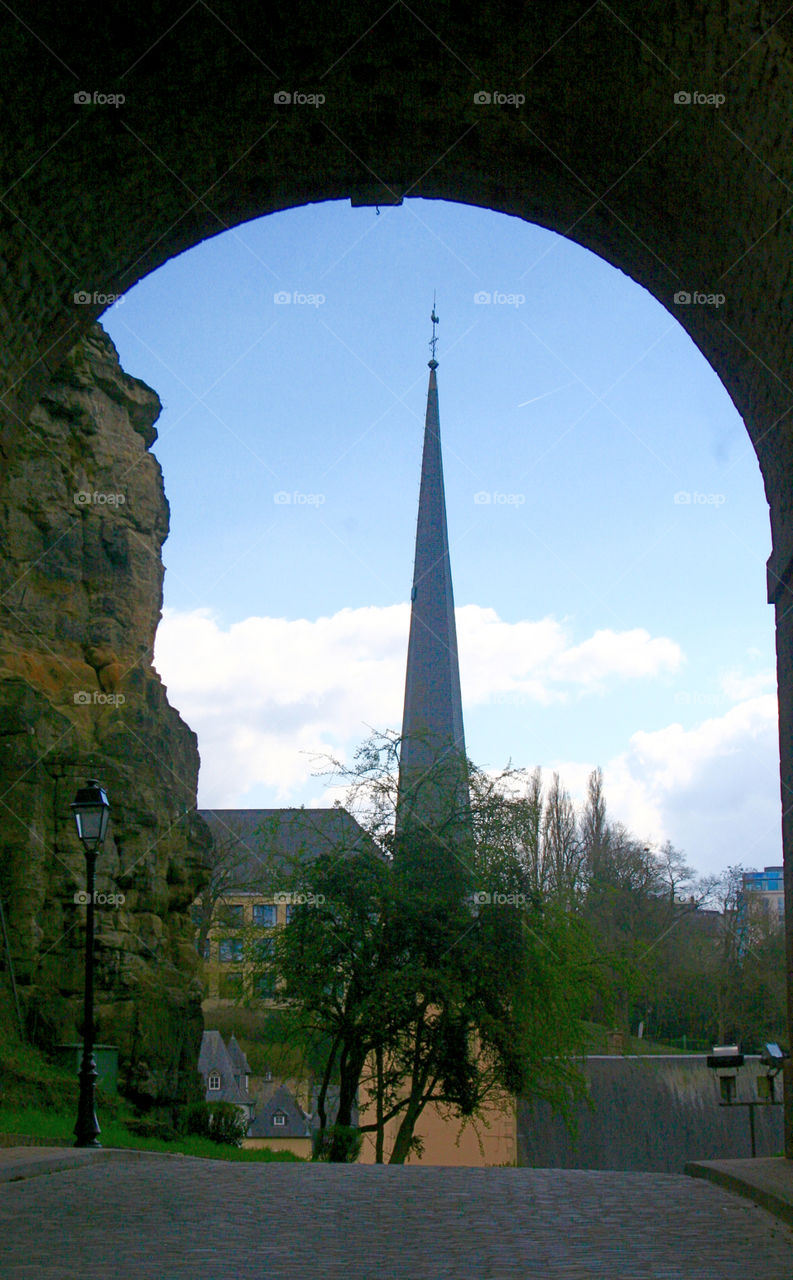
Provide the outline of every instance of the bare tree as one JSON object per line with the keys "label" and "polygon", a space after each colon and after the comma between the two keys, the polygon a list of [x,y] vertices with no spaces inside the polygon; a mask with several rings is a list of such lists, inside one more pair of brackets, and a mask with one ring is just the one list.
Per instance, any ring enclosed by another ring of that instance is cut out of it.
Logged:
{"label": "bare tree", "polygon": [[542,824],[542,878],[541,891],[553,896],[570,907],[575,904],[582,891],[582,876],[585,856],[574,808],[569,794],[560,781],[558,773],[554,773],[551,785],[546,796]]}

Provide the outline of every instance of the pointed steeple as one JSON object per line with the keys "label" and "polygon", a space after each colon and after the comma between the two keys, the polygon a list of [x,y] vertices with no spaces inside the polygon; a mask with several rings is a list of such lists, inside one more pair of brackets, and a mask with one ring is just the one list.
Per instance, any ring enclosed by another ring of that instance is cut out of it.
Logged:
{"label": "pointed steeple", "polygon": [[437,316],[433,305],[433,329],[416,540],[402,735],[396,833],[404,832],[411,823],[427,827],[445,826],[456,812],[458,820],[468,810],[468,789],[458,657],[443,475],[435,352]]}

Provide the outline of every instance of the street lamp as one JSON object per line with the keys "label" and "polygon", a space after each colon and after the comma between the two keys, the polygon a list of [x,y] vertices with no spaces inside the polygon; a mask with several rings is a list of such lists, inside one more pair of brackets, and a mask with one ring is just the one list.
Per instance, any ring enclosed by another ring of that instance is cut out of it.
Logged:
{"label": "street lamp", "polygon": [[86,858],[86,927],[83,1050],[79,1079],[79,1096],[77,1120],[74,1130],[77,1147],[100,1147],[98,1137],[100,1130],[96,1117],[94,1096],[97,1074],[94,1053],[94,1018],[93,999],[94,977],[94,891],[96,855],[105,838],[109,819],[110,807],[107,793],[96,779],[88,779],[84,787],[79,788],[71,807],[75,819],[78,835],[83,845]]}

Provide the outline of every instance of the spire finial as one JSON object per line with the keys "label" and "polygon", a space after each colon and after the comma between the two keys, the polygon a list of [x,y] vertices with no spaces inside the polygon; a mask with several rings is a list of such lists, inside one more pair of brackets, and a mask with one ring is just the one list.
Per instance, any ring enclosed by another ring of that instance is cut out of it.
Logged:
{"label": "spire finial", "polygon": [[432,357],[429,363],[429,367],[433,369],[437,368],[438,363],[435,357],[436,347],[438,339],[435,331],[439,321],[435,310],[436,296],[434,291],[433,300],[433,306],[431,315],[431,319],[433,328],[432,333],[432,337],[429,344],[431,348]]}

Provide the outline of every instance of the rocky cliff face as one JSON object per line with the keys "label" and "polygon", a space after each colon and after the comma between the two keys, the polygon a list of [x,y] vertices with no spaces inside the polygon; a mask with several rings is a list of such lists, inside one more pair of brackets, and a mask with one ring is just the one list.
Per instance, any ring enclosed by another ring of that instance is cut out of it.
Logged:
{"label": "rocky cliff face", "polygon": [[77,1038],[80,1029],[85,909],[74,897],[84,889],[85,865],[69,808],[77,786],[92,775],[104,782],[112,804],[110,833],[97,864],[97,1040],[119,1045],[125,1085],[143,1097],[165,1098],[190,1087],[201,1029],[201,994],[188,909],[199,885],[202,824],[194,815],[198,766],[197,740],[170,704],[152,664],[152,648],[162,602],[162,548],[169,517],[159,465],[150,452],[161,402],[151,388],[122,372],[114,346],[98,325],[79,343],[33,410],[21,449],[0,481],[0,894],[5,905],[17,982],[29,1033],[43,1045]]}

